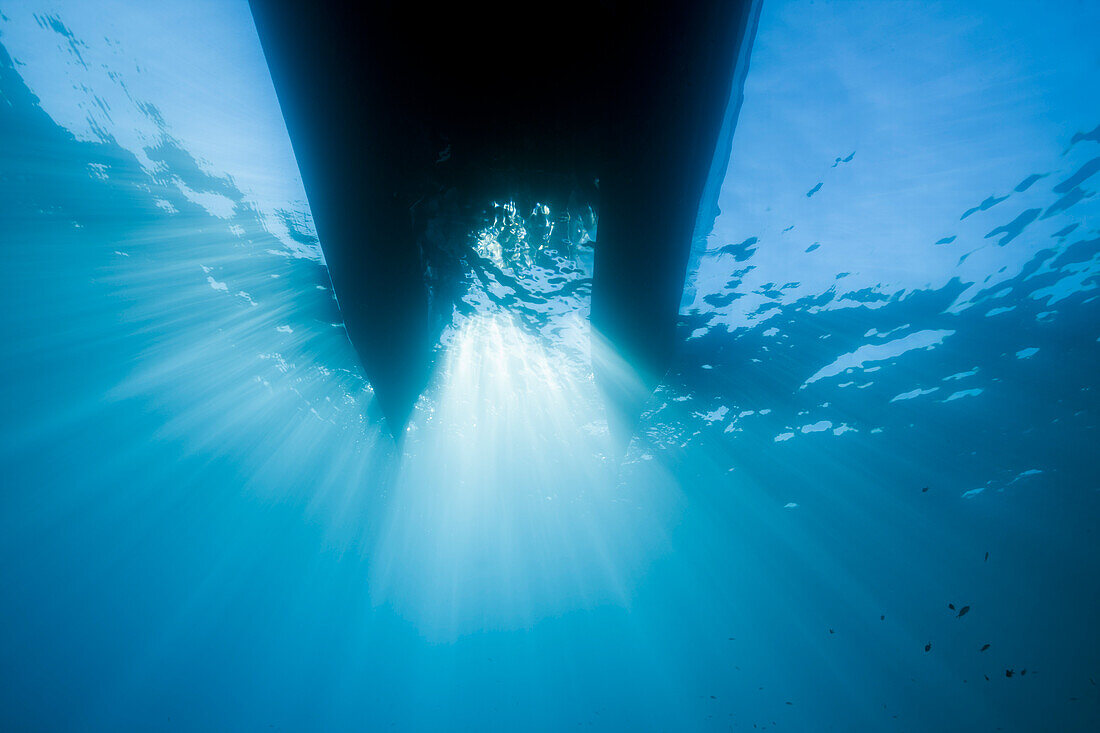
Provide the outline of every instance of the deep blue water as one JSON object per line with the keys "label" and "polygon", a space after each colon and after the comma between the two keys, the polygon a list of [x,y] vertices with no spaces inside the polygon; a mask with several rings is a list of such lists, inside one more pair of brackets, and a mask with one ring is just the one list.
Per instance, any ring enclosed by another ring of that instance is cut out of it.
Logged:
{"label": "deep blue water", "polygon": [[5,730],[604,730],[1051,731],[1100,729],[1100,479],[1096,441],[1100,355],[1100,49],[1100,5],[1084,2],[881,3],[765,1],[714,231],[700,239],[682,309],[684,346],[620,467],[589,375],[585,249],[541,267],[503,260],[487,245],[438,355],[436,374],[400,452],[368,417],[371,394],[347,341],[246,2],[15,2],[0,6],[0,724]]}

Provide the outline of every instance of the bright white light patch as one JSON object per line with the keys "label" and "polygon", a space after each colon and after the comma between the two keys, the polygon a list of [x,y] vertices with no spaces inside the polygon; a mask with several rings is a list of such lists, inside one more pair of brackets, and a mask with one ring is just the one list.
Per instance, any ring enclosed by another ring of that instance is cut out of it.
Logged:
{"label": "bright white light patch", "polygon": [[[422,412],[415,428],[406,438],[405,453],[374,558],[370,588],[374,603],[392,605],[430,637],[449,638],[476,628],[525,627],[546,616],[606,603],[623,604],[635,577],[662,542],[661,526],[676,514],[665,498],[635,484],[626,492],[617,483],[618,460],[614,459],[601,403],[589,374],[579,372],[577,364],[520,328],[508,313],[474,317],[458,325],[432,391],[431,412]],[[655,461],[636,463],[632,470],[659,471]]]}

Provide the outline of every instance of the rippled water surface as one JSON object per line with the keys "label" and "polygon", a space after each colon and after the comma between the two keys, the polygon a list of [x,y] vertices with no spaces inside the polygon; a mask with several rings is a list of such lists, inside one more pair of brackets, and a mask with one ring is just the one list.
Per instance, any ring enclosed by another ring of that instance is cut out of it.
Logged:
{"label": "rippled water surface", "polygon": [[714,231],[700,232],[681,311],[683,344],[622,462],[591,379],[588,310],[592,244],[579,229],[568,252],[514,254],[517,222],[470,233],[453,320],[441,338],[433,380],[399,449],[372,419],[371,394],[345,333],[246,2],[15,2],[0,6],[0,596],[0,720],[6,730],[369,730],[1094,730],[1100,727],[1100,550],[1096,430],[1100,342],[1100,57],[1094,37],[1100,5],[1071,2],[882,3],[765,1]]}

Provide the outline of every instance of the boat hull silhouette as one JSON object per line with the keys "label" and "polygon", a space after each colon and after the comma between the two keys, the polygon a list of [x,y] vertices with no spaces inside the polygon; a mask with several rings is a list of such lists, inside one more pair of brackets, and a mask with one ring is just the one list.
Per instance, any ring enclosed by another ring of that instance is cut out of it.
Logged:
{"label": "boat hull silhouette", "polygon": [[760,0],[675,3],[565,2],[542,8],[491,2],[433,10],[413,3],[251,0],[253,15],[287,125],[345,325],[391,432],[400,435],[427,380],[439,332],[451,317],[461,286],[458,245],[480,211],[493,200],[537,201],[560,209],[579,200],[598,207],[599,221],[592,289],[592,322],[601,344],[593,367],[609,401],[613,429],[629,435],[645,398],[670,364],[687,265],[705,190],[724,166]]}

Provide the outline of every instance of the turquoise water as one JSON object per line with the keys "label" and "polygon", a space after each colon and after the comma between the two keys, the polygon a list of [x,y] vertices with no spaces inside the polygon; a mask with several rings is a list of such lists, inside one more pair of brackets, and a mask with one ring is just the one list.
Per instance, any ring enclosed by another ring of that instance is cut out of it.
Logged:
{"label": "turquoise water", "polygon": [[369,419],[371,394],[347,341],[246,2],[135,3],[9,2],[0,7],[0,405],[0,720],[6,730],[38,730],[1095,730],[1100,722],[1097,412],[1100,137],[1100,7],[1089,3],[945,3],[765,2],[716,223],[698,245],[682,310],[684,346],[621,463],[590,376],[586,286],[591,254],[584,248],[539,266],[470,254],[466,287],[401,450]]}

